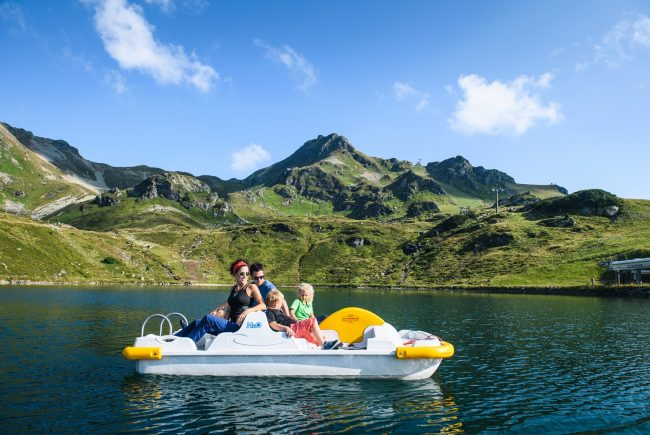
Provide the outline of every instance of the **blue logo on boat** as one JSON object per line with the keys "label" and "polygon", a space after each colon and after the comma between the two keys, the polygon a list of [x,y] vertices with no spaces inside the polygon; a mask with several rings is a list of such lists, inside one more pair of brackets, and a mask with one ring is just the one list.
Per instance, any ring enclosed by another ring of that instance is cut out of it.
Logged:
{"label": "blue logo on boat", "polygon": [[247,322],[246,327],[248,329],[252,329],[261,328],[262,324],[261,322]]}

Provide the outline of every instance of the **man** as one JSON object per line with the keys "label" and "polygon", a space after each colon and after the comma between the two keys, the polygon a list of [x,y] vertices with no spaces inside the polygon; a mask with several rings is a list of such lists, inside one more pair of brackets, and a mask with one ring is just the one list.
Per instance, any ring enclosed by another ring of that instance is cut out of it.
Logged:
{"label": "man", "polygon": [[[264,265],[261,263],[253,263],[250,267],[251,274],[254,284],[256,284],[262,296],[262,300],[266,300],[266,297],[269,291],[276,288],[274,284],[266,279],[264,269]],[[285,315],[289,316],[289,310],[286,302],[283,298],[282,303],[282,310]]]}

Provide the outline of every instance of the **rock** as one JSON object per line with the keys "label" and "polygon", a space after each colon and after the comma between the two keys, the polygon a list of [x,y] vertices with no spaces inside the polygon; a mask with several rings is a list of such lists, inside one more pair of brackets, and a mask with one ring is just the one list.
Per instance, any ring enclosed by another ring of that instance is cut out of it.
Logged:
{"label": "rock", "polygon": [[346,240],[346,244],[354,248],[359,248],[364,246],[365,245],[369,245],[371,244],[369,240],[364,238],[358,237],[351,237],[347,239]]}
{"label": "rock", "polygon": [[[499,206],[508,207],[524,206],[524,207],[533,205],[539,202],[541,200],[529,191],[522,193],[513,195],[507,198],[499,199]],[[493,208],[494,208],[496,204],[493,204]]]}
{"label": "rock", "polygon": [[109,195],[99,195],[95,197],[94,203],[101,207],[114,206],[118,206],[121,202],[121,200],[113,196]]}
{"label": "rock", "polygon": [[576,192],[564,197],[548,198],[526,208],[528,212],[547,215],[578,214],[585,216],[594,216],[615,217],[620,211],[624,201],[610,193],[599,189],[590,189]]}
{"label": "rock", "polygon": [[407,242],[402,247],[404,254],[409,255],[416,253],[418,251],[418,247],[417,245],[413,243]]}
{"label": "rock", "polygon": [[574,219],[567,215],[563,217],[559,217],[542,220],[539,223],[539,225],[547,227],[563,228],[574,227],[576,223]]}
{"label": "rock", "polygon": [[210,193],[211,191],[208,185],[204,182],[188,174],[173,172],[166,172],[151,176],[132,188],[129,192],[129,196],[137,197],[143,199],[152,199],[160,197],[179,202],[186,199],[188,193]]}
{"label": "rock", "polygon": [[13,181],[12,177],[5,173],[1,172],[0,173],[0,188],[1,188],[8,185],[13,182]]}
{"label": "rock", "polygon": [[480,166],[474,168],[467,159],[461,156],[447,159],[441,162],[435,162],[427,164],[426,169],[429,174],[435,179],[453,186],[459,188],[471,191],[477,193],[488,193],[493,186],[497,185],[501,186],[507,183],[515,183],[515,180],[507,174],[497,170],[488,170]]}
{"label": "rock", "polygon": [[351,212],[348,217],[355,219],[360,219],[375,218],[392,214],[394,210],[389,206],[380,202],[356,202],[353,206]]}
{"label": "rock", "polygon": [[413,195],[421,191],[427,191],[435,194],[444,195],[448,194],[437,182],[429,178],[421,177],[411,170],[410,170],[400,175],[393,183],[386,186],[386,190],[390,191],[398,198],[404,201],[411,199]]}
{"label": "rock", "polygon": [[216,217],[222,217],[226,215],[227,213],[231,213],[232,212],[232,208],[228,201],[220,200],[220,202],[217,202],[213,208],[213,216]]}
{"label": "rock", "polygon": [[606,206],[603,210],[603,213],[604,215],[609,217],[613,217],[617,215],[620,209],[618,206],[612,205],[608,205],[610,206]]}
{"label": "rock", "polygon": [[439,212],[440,210],[438,206],[435,202],[431,201],[425,201],[423,202],[411,203],[407,209],[406,217],[417,217],[426,214]]}
{"label": "rock", "polygon": [[296,230],[290,226],[284,223],[275,223],[271,225],[271,230],[275,232],[288,233],[296,234]]}
{"label": "rock", "polygon": [[290,199],[296,196],[296,192],[290,186],[282,185],[278,185],[273,188],[273,191],[282,197],[286,199]]}
{"label": "rock", "polygon": [[484,251],[491,248],[499,247],[508,245],[514,241],[514,236],[506,232],[488,232],[480,235],[469,241],[464,247],[464,251],[468,252],[472,251],[476,253]]}
{"label": "rock", "polygon": [[329,201],[333,200],[345,187],[340,183],[339,179],[324,171],[320,167],[314,166],[303,168],[290,168],[286,177],[285,182],[287,186],[292,186],[301,196]]}
{"label": "rock", "polygon": [[472,215],[469,213],[467,214],[461,214],[453,215],[445,219],[433,228],[425,233],[424,232],[423,237],[429,237],[436,236],[442,233],[456,229],[463,225],[471,219]]}
{"label": "rock", "polygon": [[16,214],[24,214],[25,212],[25,208],[23,204],[7,200],[6,199],[2,206],[2,210],[9,213]]}

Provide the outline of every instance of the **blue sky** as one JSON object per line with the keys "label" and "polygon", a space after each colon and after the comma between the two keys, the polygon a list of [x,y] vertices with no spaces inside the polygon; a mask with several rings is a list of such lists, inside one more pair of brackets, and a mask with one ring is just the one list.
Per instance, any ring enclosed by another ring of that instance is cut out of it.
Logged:
{"label": "blue sky", "polygon": [[649,151],[650,119],[650,3],[641,1],[504,1],[500,2],[416,1],[306,1],[106,0],[0,1],[0,78],[2,82],[0,120],[42,136],[69,141],[88,159],[121,167],[142,164],[200,174],[242,178],[289,155],[307,140],[334,132],[346,136],[357,149],[371,156],[429,162],[462,155],[474,165],[503,170],[522,183],[562,185],[571,191],[599,187],[623,197],[650,199]]}

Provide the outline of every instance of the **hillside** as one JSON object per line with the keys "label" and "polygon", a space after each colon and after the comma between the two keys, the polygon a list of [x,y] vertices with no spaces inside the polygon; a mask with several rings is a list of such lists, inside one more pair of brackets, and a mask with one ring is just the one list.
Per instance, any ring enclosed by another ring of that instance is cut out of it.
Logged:
{"label": "hillside", "polygon": [[[438,213],[457,213],[469,207],[480,208],[493,201],[491,188],[497,185],[503,188],[502,197],[527,192],[539,199],[566,194],[565,190],[557,186],[522,185],[501,171],[474,167],[461,156],[421,166],[404,161],[371,157],[357,150],[343,136],[332,134],[307,141],[286,159],[259,170],[242,180],[225,180],[209,175],[195,177],[191,174],[167,171],[146,166],[119,168],[89,161],[81,156],[78,150],[62,140],[53,140],[36,136],[28,131],[6,125],[6,130],[14,134],[15,140],[54,165],[68,177],[93,189],[106,192],[109,188],[130,191],[143,182],[154,184],[157,177],[183,177],[191,183],[207,186],[203,193],[219,200],[217,213],[198,213],[177,197],[158,196],[157,204],[135,204],[131,201],[103,201],[99,198],[80,207],[71,206],[58,213],[54,220],[88,229],[105,230],[130,226],[134,224],[146,225],[163,222],[170,223],[179,222],[199,228],[235,223],[241,221],[262,222],[270,218],[318,215],[343,216],[355,219],[375,219],[386,222],[409,218],[427,219]],[[146,216],[147,210],[154,210],[157,216],[151,219]],[[200,192],[189,192],[191,197]],[[139,197],[144,200],[153,198]]]}
{"label": "hillside", "polygon": [[115,188],[125,189],[134,185],[152,175],[163,172],[162,169],[143,165],[132,167],[114,167],[106,164],[93,162],[82,157],[77,149],[63,140],[56,140],[35,136],[32,132],[19,128],[13,127],[5,123],[0,123],[8,133],[24,146],[40,156],[65,173],[69,174],[84,183],[100,190]]}
{"label": "hillside", "polygon": [[[24,280],[61,282],[172,283],[228,283],[227,265],[233,258],[242,257],[266,262],[275,282],[292,285],[302,280],[324,285],[436,287],[455,286],[581,286],[610,280],[597,265],[598,261],[648,255],[650,202],[625,200],[598,189],[569,193],[557,185],[520,184],[503,171],[475,166],[461,156],[423,165],[368,156],[355,149],[343,136],[332,134],[308,141],[286,159],[257,171],[243,180],[229,180],[147,167],[115,168],[85,160],[77,150],[64,142],[37,137],[27,131],[1,125],[0,130],[0,197],[4,210],[0,224],[0,281]],[[495,216],[494,187],[500,188],[500,213]],[[47,222],[38,222],[28,218],[46,218]]]}
{"label": "hillside", "polygon": [[70,204],[89,200],[94,197],[96,190],[79,179],[63,172],[40,155],[27,148],[10,133],[4,125],[0,123],[0,210],[39,219]]}
{"label": "hillside", "polygon": [[611,280],[596,263],[603,260],[637,256],[650,256],[647,242],[650,238],[650,201],[623,200],[621,212],[615,217],[576,214],[570,216],[570,221],[556,225],[554,211],[544,215],[532,211],[454,215],[433,222],[419,221],[392,224],[372,221],[356,221],[341,217],[299,217],[276,219],[257,224],[243,224],[211,229],[196,229],[174,223],[148,227],[132,227],[110,232],[83,231],[72,227],[38,222],[5,213],[0,220],[0,280],[36,280],[64,282],[229,283],[227,266],[232,259],[242,256],[251,260],[260,260],[268,265],[268,273],[276,283],[291,285],[304,281],[325,285],[411,286],[416,287],[475,286],[498,287],[523,286],[587,286],[593,277],[597,282]]}

